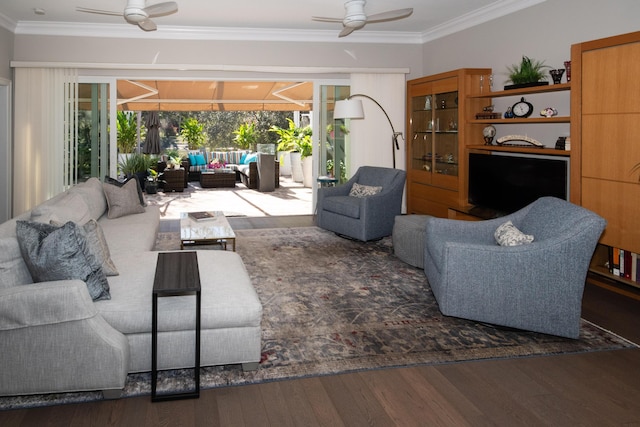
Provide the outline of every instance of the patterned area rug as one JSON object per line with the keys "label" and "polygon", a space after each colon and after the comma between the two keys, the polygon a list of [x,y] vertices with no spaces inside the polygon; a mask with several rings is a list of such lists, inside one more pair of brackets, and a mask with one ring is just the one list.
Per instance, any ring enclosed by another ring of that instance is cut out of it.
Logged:
{"label": "patterned area rug", "polygon": [[[370,243],[350,241],[315,227],[242,230],[237,231],[237,251],[242,257],[263,305],[263,353],[259,370],[244,373],[239,366],[209,367],[201,369],[201,388],[208,388],[400,366],[437,364],[486,359],[507,358],[607,350],[635,347],[630,343],[583,320],[580,339],[573,340],[535,333],[495,327],[470,321],[442,316],[422,270],[411,267],[394,257],[390,238]],[[0,399],[0,408],[29,406],[101,399],[101,393],[68,393],[70,394]],[[189,386],[192,370],[177,370],[163,373],[158,390],[180,390]],[[149,373],[129,375],[124,396],[150,394],[150,377]],[[159,233],[157,250],[179,249],[179,233]]]}

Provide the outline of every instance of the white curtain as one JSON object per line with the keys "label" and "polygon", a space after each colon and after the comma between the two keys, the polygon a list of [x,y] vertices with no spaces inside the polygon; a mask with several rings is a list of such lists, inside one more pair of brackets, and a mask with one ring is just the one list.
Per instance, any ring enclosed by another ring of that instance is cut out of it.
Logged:
{"label": "white curtain", "polygon": [[15,72],[15,105],[13,214],[15,216],[63,191],[76,181],[75,168],[77,132],[76,128],[77,106],[77,69],[17,68]]}

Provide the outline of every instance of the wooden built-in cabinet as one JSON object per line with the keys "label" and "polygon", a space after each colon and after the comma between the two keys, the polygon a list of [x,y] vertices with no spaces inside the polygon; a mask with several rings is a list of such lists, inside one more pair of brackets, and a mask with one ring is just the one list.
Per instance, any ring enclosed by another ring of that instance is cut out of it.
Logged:
{"label": "wooden built-in cabinet", "polygon": [[608,260],[609,246],[640,254],[640,169],[635,167],[640,163],[640,77],[640,32],[572,45],[573,90],[571,104],[572,113],[571,136],[580,156],[571,165],[577,175],[575,184],[580,194],[580,204],[604,217],[608,221],[592,264],[592,271],[637,286],[639,282],[613,277],[605,265]]}
{"label": "wooden built-in cabinet", "polygon": [[467,133],[479,131],[466,126],[470,115],[482,109],[483,100],[479,99],[472,103],[466,102],[468,96],[489,89],[488,80],[492,69],[462,69],[407,81],[407,212],[411,214],[428,214],[446,218],[450,207],[466,205],[466,161],[465,142]]}

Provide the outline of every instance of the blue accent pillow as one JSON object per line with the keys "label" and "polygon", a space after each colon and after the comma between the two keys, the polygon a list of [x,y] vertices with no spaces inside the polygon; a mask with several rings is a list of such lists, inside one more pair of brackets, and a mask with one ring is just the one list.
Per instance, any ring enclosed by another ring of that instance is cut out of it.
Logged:
{"label": "blue accent pillow", "polygon": [[256,162],[257,160],[257,153],[251,153],[246,156],[243,163],[241,164],[248,164],[252,162]]}
{"label": "blue accent pillow", "polygon": [[206,165],[206,161],[203,154],[198,154],[196,155],[195,156],[195,165],[200,166]]}
{"label": "blue accent pillow", "polygon": [[243,153],[238,164],[246,164],[244,163],[246,158],[248,154],[247,152],[243,152]]}
{"label": "blue accent pillow", "polygon": [[49,224],[27,221],[16,221],[16,235],[24,261],[35,283],[36,282],[79,279],[86,283],[90,296],[94,300],[110,299],[110,289],[101,264],[90,251],[86,238],[75,223],[69,221],[60,228]]}
{"label": "blue accent pillow", "polygon": [[194,154],[189,153],[188,156],[188,158],[191,166],[192,164],[193,166],[197,165],[196,160],[196,158]]}

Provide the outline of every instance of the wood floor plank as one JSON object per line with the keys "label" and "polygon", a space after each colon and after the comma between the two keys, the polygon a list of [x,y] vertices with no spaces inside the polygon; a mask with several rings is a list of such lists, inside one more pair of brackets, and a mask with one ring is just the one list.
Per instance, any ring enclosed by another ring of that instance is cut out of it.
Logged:
{"label": "wood floor plank", "polygon": [[320,426],[324,426],[341,427],[345,426],[331,399],[319,378],[315,377],[316,378],[307,378],[297,381],[304,390],[306,399],[307,399]]}
{"label": "wood floor plank", "polygon": [[242,413],[242,405],[240,400],[238,397],[238,392],[239,388],[235,387],[229,387],[231,388],[216,389],[215,391],[218,404],[220,426],[228,426],[241,427],[245,426],[244,419]]}
{"label": "wood floor plank", "polygon": [[386,413],[374,395],[362,381],[358,374],[352,375],[343,375],[322,377],[321,381],[331,398],[333,404],[342,419],[344,424],[348,426],[388,426],[393,425],[393,421]]}
{"label": "wood floor plank", "polygon": [[304,384],[302,382],[294,381],[289,382],[278,382],[283,398],[286,403],[287,409],[295,425],[298,426],[303,425],[309,427],[321,426],[321,424],[316,417],[314,409],[307,396]]}

